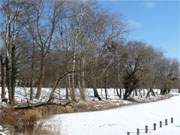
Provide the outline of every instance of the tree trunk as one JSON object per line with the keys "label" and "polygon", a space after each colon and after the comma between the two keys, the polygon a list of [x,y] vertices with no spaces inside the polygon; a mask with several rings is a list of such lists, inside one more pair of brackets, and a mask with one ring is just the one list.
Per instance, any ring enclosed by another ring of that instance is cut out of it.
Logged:
{"label": "tree trunk", "polygon": [[68,83],[68,79],[69,75],[66,75],[66,100],[69,100],[69,96]]}
{"label": "tree trunk", "polygon": [[11,16],[8,14],[7,13],[6,20],[6,43],[5,41],[6,45],[6,56],[5,60],[6,72],[5,70],[6,74],[6,78],[5,76],[6,80],[6,86],[8,90],[8,94],[9,102],[11,105],[13,101],[12,102],[12,98],[11,94],[12,96],[11,85],[10,87],[11,81],[10,83],[11,79],[10,74],[11,71],[9,63],[10,65],[10,51],[11,47],[10,45],[11,37],[10,32],[11,34]]}
{"label": "tree trunk", "polygon": [[105,77],[105,83],[104,81],[105,89],[105,97],[107,101],[108,97],[107,86],[107,77]]}
{"label": "tree trunk", "polygon": [[155,94],[152,88],[150,88],[146,96],[147,97],[151,96],[150,95],[151,93],[154,97],[155,95]]}
{"label": "tree trunk", "polygon": [[140,96],[142,99],[143,96],[141,92],[141,89],[138,90],[139,95],[137,96]]}
{"label": "tree trunk", "polygon": [[34,61],[35,63],[34,59],[34,55],[35,47],[33,43],[33,49],[31,61],[31,72],[30,85],[30,100],[33,100],[33,93],[34,81],[34,77],[35,73],[34,68]]}
{"label": "tree trunk", "polygon": [[137,96],[138,96],[137,89],[134,90],[134,95]]}
{"label": "tree trunk", "polygon": [[101,101],[102,100],[98,93],[96,85],[96,79],[94,77],[93,86],[94,97],[99,98],[97,99]]}
{"label": "tree trunk", "polygon": [[105,94],[106,100],[108,100],[108,96],[107,85],[107,72],[105,75]]}
{"label": "tree trunk", "polygon": [[55,81],[54,85],[49,97],[48,102],[49,104],[53,99],[54,97],[53,96],[55,91],[57,87],[60,83],[60,79],[59,79]]}
{"label": "tree trunk", "polygon": [[[59,85],[61,81],[64,77],[66,78],[68,74],[69,76],[69,72],[67,72],[65,73],[56,80],[54,84],[53,88],[50,94],[48,102],[51,102],[53,98],[54,93],[57,88]],[[70,80],[69,79],[69,81],[70,81]]]}
{"label": "tree trunk", "polygon": [[72,93],[71,84],[71,74],[68,74],[68,83],[69,85],[70,95],[71,101],[73,97]]}
{"label": "tree trunk", "polygon": [[147,95],[146,94],[146,92],[143,88],[143,96]]}
{"label": "tree trunk", "polygon": [[108,98],[107,88],[105,86],[105,95],[106,101]]}
{"label": "tree trunk", "polygon": [[41,58],[40,70],[38,83],[37,90],[35,98],[38,99],[40,98],[41,94],[42,84],[44,79],[45,71],[44,58],[42,55]]}
{"label": "tree trunk", "polygon": [[161,96],[162,95],[165,95],[169,93],[171,91],[167,88],[162,88],[160,91]]}
{"label": "tree trunk", "polygon": [[4,99],[5,97],[5,73],[4,75],[5,69],[4,70],[5,67],[3,58],[1,55],[0,59],[1,63],[1,99]]}
{"label": "tree trunk", "polygon": [[120,99],[122,96],[122,89],[120,87],[119,91],[120,90],[119,94],[120,92]]}
{"label": "tree trunk", "polygon": [[123,99],[125,100],[129,99],[128,98],[131,94],[133,90],[133,89],[128,88],[126,89],[125,90],[125,91]]}
{"label": "tree trunk", "polygon": [[76,62],[76,58],[74,53],[73,58],[72,69],[73,73],[71,74],[72,80],[71,84],[72,83],[71,87],[72,86],[70,91],[71,99],[72,101],[76,101],[75,90],[75,72]]}
{"label": "tree trunk", "polygon": [[122,98],[122,89],[121,88],[117,89],[119,88],[116,89],[117,95],[119,98]]}
{"label": "tree trunk", "polygon": [[81,100],[85,100],[85,96],[84,89],[85,85],[84,78],[84,67],[83,69],[84,65],[83,67],[84,63],[84,61],[83,59],[81,64],[81,60],[80,63],[80,71],[78,79],[78,83],[80,94],[80,96]]}
{"label": "tree trunk", "polygon": [[15,102],[15,98],[14,100],[15,94],[16,80],[16,76],[17,72],[16,65],[15,52],[16,50],[15,45],[12,45],[11,60],[11,89],[12,93],[11,94],[12,104],[16,103]]}
{"label": "tree trunk", "polygon": [[76,101],[75,95],[75,91],[76,90],[72,89],[72,79],[71,81],[72,77],[71,79],[72,75],[73,74],[69,74],[69,82],[70,96],[72,101]]}
{"label": "tree trunk", "polygon": [[75,93],[75,89],[71,88],[70,89],[70,93],[71,99],[72,101],[76,101]]}
{"label": "tree trunk", "polygon": [[118,97],[121,98],[120,94],[118,90],[118,88],[116,88],[116,92]]}
{"label": "tree trunk", "polygon": [[124,100],[127,100],[128,96],[129,98],[128,93],[126,89],[123,97]]}
{"label": "tree trunk", "polygon": [[81,63],[82,67],[82,73],[81,71],[82,75],[81,74],[82,82],[82,91],[83,93],[82,92],[83,96],[82,94],[83,100],[86,100],[85,91],[85,70],[84,72],[85,68],[85,60],[86,59],[82,58],[82,65]]}
{"label": "tree trunk", "polygon": [[31,73],[30,86],[30,100],[33,100],[33,93],[34,79],[34,71],[35,70],[31,69]]}
{"label": "tree trunk", "polygon": [[7,56],[5,61],[6,69],[6,85],[8,90],[8,94],[9,102],[11,105],[13,101],[12,100],[12,92],[10,84],[11,84],[10,81],[10,73],[9,60]]}
{"label": "tree trunk", "polygon": [[85,100],[84,87],[83,89],[82,85],[80,81],[80,77],[79,76],[78,83],[80,94],[80,96],[81,100]]}

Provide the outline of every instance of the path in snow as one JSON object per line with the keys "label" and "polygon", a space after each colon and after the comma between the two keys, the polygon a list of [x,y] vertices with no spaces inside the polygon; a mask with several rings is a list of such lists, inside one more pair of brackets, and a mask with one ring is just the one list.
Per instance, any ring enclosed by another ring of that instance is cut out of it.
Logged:
{"label": "path in snow", "polygon": [[109,110],[93,112],[76,113],[68,114],[55,115],[46,121],[48,122],[46,123],[54,124],[54,123],[61,127],[60,128],[63,135],[127,135],[126,131],[135,132],[137,128],[144,129],[144,125],[149,125],[151,129],[154,122],[159,123],[159,121],[163,120],[163,122],[165,118],[171,119],[169,118],[174,117],[174,124],[171,124],[167,126],[163,126],[162,130],[158,127],[156,132],[152,131],[150,135],[180,135],[180,96],[175,96],[171,98],[163,101],[153,102],[154,103],[141,104],[133,106],[128,106]]}

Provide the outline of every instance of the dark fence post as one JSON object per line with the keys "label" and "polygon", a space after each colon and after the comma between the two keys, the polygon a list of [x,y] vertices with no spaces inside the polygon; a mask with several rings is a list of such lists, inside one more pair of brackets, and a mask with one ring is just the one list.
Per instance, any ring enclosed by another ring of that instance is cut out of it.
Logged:
{"label": "dark fence post", "polygon": [[140,133],[140,130],[138,128],[137,130],[137,135],[141,134]]}
{"label": "dark fence post", "polygon": [[148,126],[146,124],[145,129],[145,133],[148,133]]}
{"label": "dark fence post", "polygon": [[[148,133],[148,127],[149,126],[145,125],[145,133]],[[153,125],[153,130],[156,130],[156,126],[157,126],[155,122]],[[140,135],[140,130],[141,129],[137,128],[137,135]],[[165,119],[165,125],[168,125],[168,119]],[[173,117],[171,117],[170,122],[173,123],[174,121]],[[159,124],[160,128],[162,128],[162,121],[159,122],[160,126]],[[130,132],[127,132],[127,135],[130,135]]]}
{"label": "dark fence post", "polygon": [[169,120],[165,119],[165,125],[168,125],[168,121]]}
{"label": "dark fence post", "polygon": [[174,121],[173,117],[171,117],[171,123],[175,122]]}
{"label": "dark fence post", "polygon": [[154,123],[153,126],[153,130],[156,130],[156,123]]}

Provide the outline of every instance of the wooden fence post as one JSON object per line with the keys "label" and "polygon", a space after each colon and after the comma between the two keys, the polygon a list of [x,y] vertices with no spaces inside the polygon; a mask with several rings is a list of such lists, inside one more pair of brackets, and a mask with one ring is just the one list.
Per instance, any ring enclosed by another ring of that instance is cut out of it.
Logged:
{"label": "wooden fence post", "polygon": [[153,126],[153,130],[156,130],[156,123],[154,123]]}
{"label": "wooden fence post", "polygon": [[140,133],[140,130],[138,128],[137,130],[137,135],[141,134]]}
{"label": "wooden fence post", "polygon": [[[149,126],[145,125],[145,133],[148,133],[148,127]],[[156,130],[156,126],[157,126],[155,122],[153,125],[153,130]],[[141,129],[137,128],[137,135],[140,135],[140,130]],[[168,125],[168,119],[165,119],[165,125]],[[159,124],[160,128],[162,128],[162,121],[159,122],[160,126]],[[173,123],[174,121],[173,117],[172,116],[170,122]],[[127,135],[130,135],[130,132],[127,132]]]}
{"label": "wooden fence post", "polygon": [[145,133],[148,133],[148,126],[146,124],[145,129]]}
{"label": "wooden fence post", "polygon": [[165,119],[165,125],[168,125],[168,121],[169,120]]}
{"label": "wooden fence post", "polygon": [[171,123],[174,123],[174,120],[172,116],[171,119]]}

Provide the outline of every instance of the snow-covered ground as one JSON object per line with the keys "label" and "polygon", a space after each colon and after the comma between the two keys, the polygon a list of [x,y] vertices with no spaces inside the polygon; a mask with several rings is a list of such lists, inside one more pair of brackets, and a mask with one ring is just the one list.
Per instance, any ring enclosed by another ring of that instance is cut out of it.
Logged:
{"label": "snow-covered ground", "polygon": [[[180,102],[180,95],[176,95],[176,96],[166,100],[150,103],[123,107],[109,110],[94,112],[87,112],[79,113],[65,114],[55,115],[50,118],[46,119],[45,122],[47,125],[50,124],[54,124],[59,127],[60,127],[62,135],[127,135],[127,131],[132,132],[136,132],[136,128],[144,129],[145,125],[148,125],[152,130],[153,126],[153,122],[158,124],[157,130],[156,131],[152,131],[147,134],[152,135],[180,135],[180,108],[179,110]],[[174,123],[167,126],[163,126],[160,130],[159,125],[159,121],[163,121],[163,125],[166,117],[169,121],[172,116],[174,119]],[[140,131],[143,132],[145,131]]]}
{"label": "snow-covered ground", "polygon": [[[144,129],[144,125],[148,125],[151,129],[154,122],[158,124],[160,120],[164,121],[166,117],[169,119],[173,116],[175,123],[167,126],[163,126],[163,129],[158,128],[156,132],[151,131],[150,135],[180,135],[180,115],[179,117],[180,111],[179,107],[180,101],[180,97],[179,95],[170,99],[162,101],[152,103],[135,105],[136,106],[129,106],[108,110],[104,111],[79,113],[67,114],[54,115],[54,116],[50,118],[45,120],[46,124],[54,125],[61,129],[61,135],[118,135],[116,134],[123,135],[127,135],[127,131],[131,132],[135,132],[137,128]],[[29,98],[29,88],[16,88],[16,99],[18,102],[22,102]],[[43,88],[41,98],[38,102],[46,102],[51,91],[51,88]],[[60,103],[65,97],[65,89],[61,88],[56,90],[55,96]],[[108,89],[108,97],[112,99],[119,99],[114,89]],[[91,100],[94,98],[92,89],[88,88],[86,92],[87,99]],[[105,97],[104,89],[97,89],[101,97]],[[160,90],[156,89],[155,91],[158,95],[159,91]],[[173,93],[177,93],[177,90],[172,90]],[[144,94],[142,90],[142,94],[146,95],[146,89]],[[77,93],[78,96],[78,92]]]}
{"label": "snow-covered ground", "polygon": [[159,129],[160,130],[154,133],[151,134],[154,135],[180,135],[180,123],[176,122],[177,123],[179,124],[175,124],[168,126],[170,127]]}
{"label": "snow-covered ground", "polygon": [[[16,87],[15,94],[15,98],[17,103],[27,103],[27,99],[31,98],[30,97],[30,88],[24,87]],[[65,99],[66,99],[66,89],[64,88],[59,88],[55,91],[54,96],[54,102],[58,103]],[[42,88],[42,91],[41,96],[39,100],[35,99],[34,98],[33,103],[42,102],[47,102],[50,94],[52,90],[52,88]],[[85,91],[86,99],[89,100],[97,100],[94,96],[93,89],[91,88],[86,88]],[[108,93],[108,98],[116,100],[120,98],[118,97],[115,89],[113,88],[109,88],[107,89]],[[98,92],[102,99],[105,99],[105,90],[102,88],[97,88]],[[144,96],[145,97],[147,93],[147,90],[145,89],[143,89],[138,92],[138,95]],[[76,97],[79,97],[80,93],[79,94],[79,89],[75,89]],[[157,94],[155,95],[159,95],[160,91],[159,89],[154,89],[154,92]],[[6,98],[8,98],[8,93],[6,88]],[[36,89],[36,88],[34,88],[34,95],[35,97]],[[123,88],[122,91],[122,95],[123,95],[125,91]],[[0,105],[1,103],[1,95],[0,97]],[[1,93],[1,86],[0,88],[0,95]]]}

